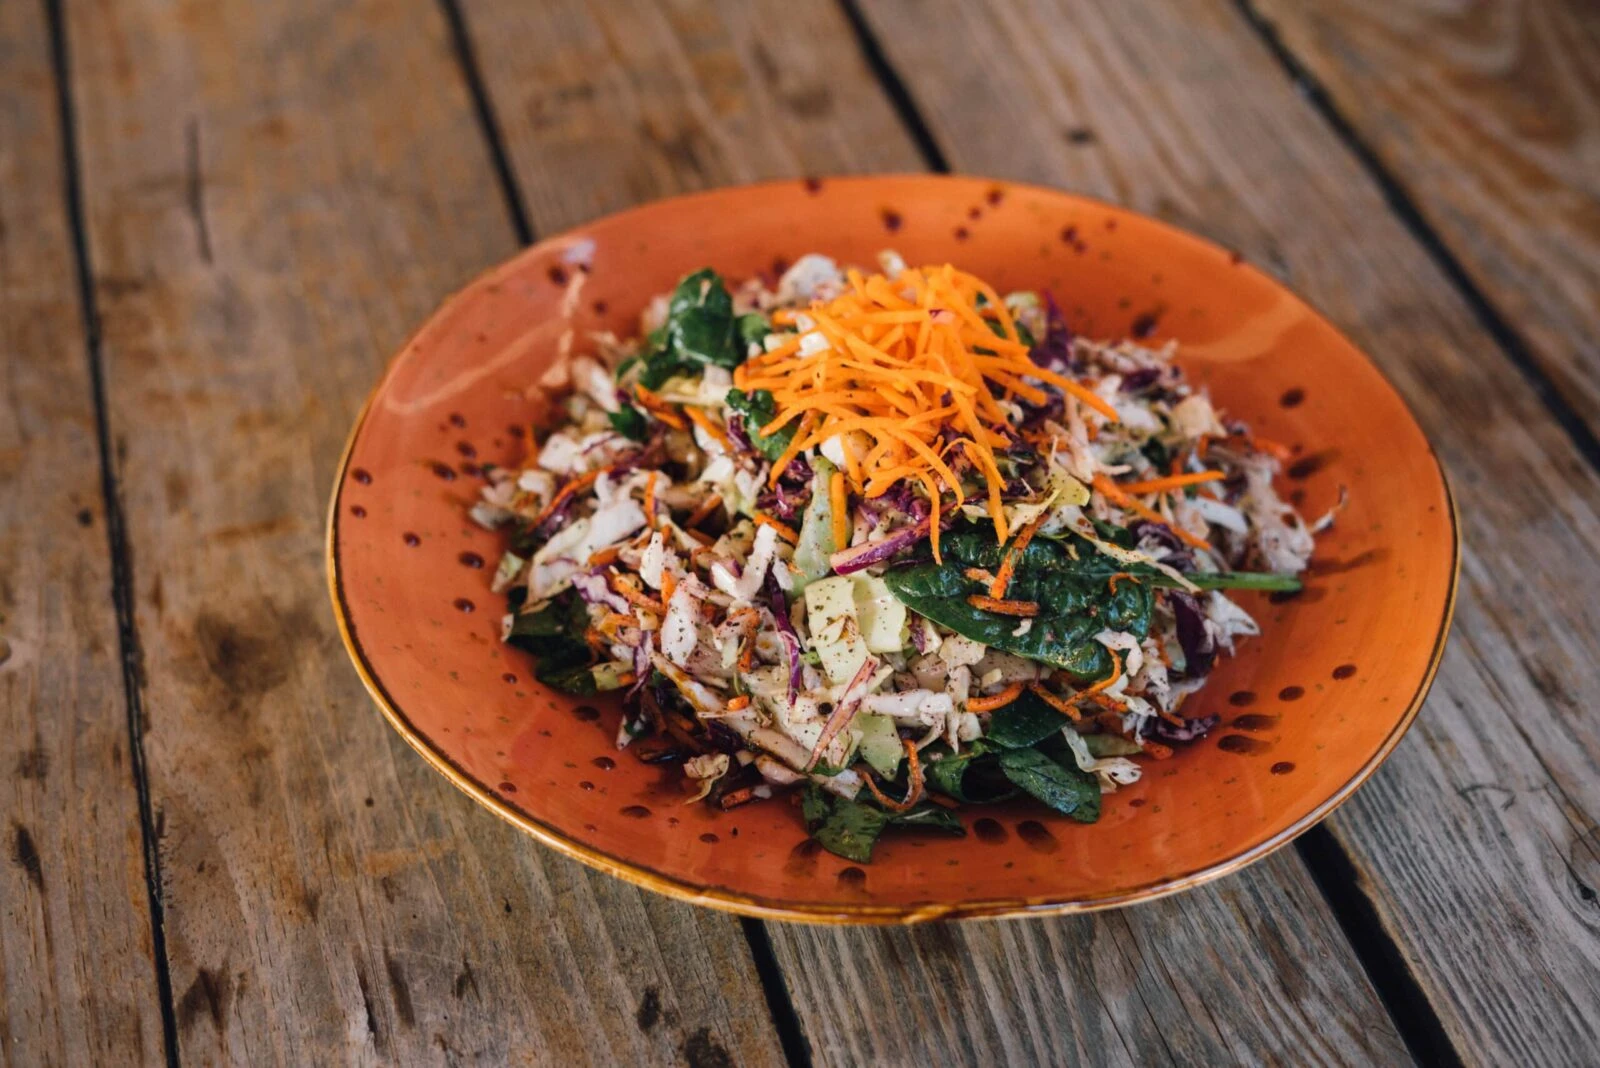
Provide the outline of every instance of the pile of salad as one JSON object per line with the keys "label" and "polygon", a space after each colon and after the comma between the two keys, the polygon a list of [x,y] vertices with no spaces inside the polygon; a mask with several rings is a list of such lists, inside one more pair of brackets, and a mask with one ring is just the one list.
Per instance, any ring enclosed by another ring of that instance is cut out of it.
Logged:
{"label": "pile of salad", "polygon": [[1218,658],[1259,628],[1228,590],[1296,591],[1318,529],[1277,496],[1272,482],[1286,451],[1222,416],[1161,349],[1075,337],[1049,294],[1006,293],[949,265],[910,267],[889,251],[870,275],[808,254],[775,281],[753,278],[732,289],[711,269],[694,272],[645,310],[638,338],[595,337],[594,354],[572,358],[563,423],[536,443],[520,470],[492,469],[472,518],[510,535],[493,582],[508,598],[504,640],[537,656],[537,679],[569,694],[622,693],[625,710],[617,741],[648,761],[681,765],[687,798],[723,808],[794,792],[809,832],[828,851],[865,863],[883,831],[900,825],[963,834],[960,807],[1022,796],[1083,823],[1098,819],[1103,795],[1140,779],[1142,759],[1165,759],[1215,726],[1218,718],[1183,714]]}

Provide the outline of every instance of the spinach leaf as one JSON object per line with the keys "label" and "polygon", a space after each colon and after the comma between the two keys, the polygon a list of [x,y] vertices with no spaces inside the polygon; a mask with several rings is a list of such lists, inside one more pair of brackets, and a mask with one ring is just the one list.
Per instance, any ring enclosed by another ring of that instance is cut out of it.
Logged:
{"label": "spinach leaf", "polygon": [[870,803],[845,799],[834,795],[814,784],[809,784],[802,796],[802,816],[810,834],[825,850],[858,863],[869,863],[878,837],[889,827],[906,827],[964,835],[966,830],[956,816],[938,805],[925,803],[903,813],[890,813]]}
{"label": "spinach leaf", "polygon": [[538,657],[534,676],[539,681],[564,692],[591,695],[597,691],[592,671],[593,655],[583,637],[589,625],[588,611],[576,590],[569,589],[535,612],[519,614],[515,619],[507,642]]}
{"label": "spinach leaf", "polygon": [[1058,734],[1067,724],[1062,714],[1031,692],[1025,691],[1017,699],[992,713],[985,739],[997,746],[1008,749],[1032,747],[1042,740]]}
{"label": "spinach leaf", "polygon": [[991,746],[981,738],[959,755],[951,755],[943,745],[932,747],[928,757],[943,755],[937,760],[929,759],[923,767],[928,786],[957,800],[969,803],[989,803],[1008,799],[1016,793],[1001,773]]}
{"label": "spinach leaf", "polygon": [[750,344],[761,344],[771,329],[769,322],[764,316],[756,313],[748,313],[737,318],[736,327],[738,336],[747,349]]}
{"label": "spinach leaf", "polygon": [[1098,820],[1101,809],[1101,793],[1098,781],[1094,775],[1052,759],[1034,749],[1014,749],[1003,752],[999,757],[1000,768],[1007,778],[1018,787],[1051,808],[1080,822],[1091,823]]}
{"label": "spinach leaf", "polygon": [[802,814],[810,834],[823,848],[834,854],[859,863],[869,863],[877,838],[890,823],[891,815],[878,808],[832,795],[813,784],[807,786],[802,802]]}
{"label": "spinach leaf", "polygon": [[[966,577],[967,568],[997,569],[1005,553],[988,529],[968,524],[942,538],[943,564],[927,560],[889,571],[884,577],[894,595],[911,609],[964,636],[993,647],[1057,667],[1084,681],[1105,677],[1112,671],[1111,653],[1093,637],[1103,629],[1124,630],[1142,638],[1148,633],[1153,603],[1152,568],[1118,563],[1075,535],[1035,538],[1021,555],[1006,595],[1011,599],[1036,602],[1048,610],[1019,635],[1019,619],[973,607],[967,597],[986,593],[985,584]],[[1126,575],[1112,589],[1110,579],[1119,573]]]}
{"label": "spinach leaf", "polygon": [[691,373],[695,366],[688,361],[681,359],[671,348],[664,348],[653,352],[645,359],[637,378],[638,383],[651,391],[661,388],[670,378]]}
{"label": "spinach leaf", "polygon": [[706,268],[686,276],[673,291],[668,306],[666,348],[691,363],[732,368],[743,362],[745,350],[736,330],[732,298],[716,271]]}
{"label": "spinach leaf", "polygon": [[608,413],[608,419],[615,430],[631,440],[644,441],[648,432],[648,420],[638,409],[624,404],[617,413]]}
{"label": "spinach leaf", "polygon": [[966,835],[965,827],[953,812],[937,804],[925,802],[903,813],[892,814],[890,821],[891,825],[897,827],[908,827],[946,832],[961,836]]}
{"label": "spinach leaf", "polygon": [[780,428],[769,435],[760,434],[760,428],[770,422],[777,414],[775,399],[769,390],[758,390],[750,395],[739,389],[730,389],[726,395],[726,405],[743,416],[746,433],[754,446],[770,460],[777,460],[790,444],[796,431],[796,426],[792,424]]}
{"label": "spinach leaf", "polygon": [[[1297,575],[1286,573],[1262,572],[1228,572],[1200,573],[1185,574],[1193,584],[1203,590],[1237,589],[1282,592],[1297,592],[1303,588],[1303,582]],[[1159,585],[1172,586],[1177,585],[1163,578]]]}

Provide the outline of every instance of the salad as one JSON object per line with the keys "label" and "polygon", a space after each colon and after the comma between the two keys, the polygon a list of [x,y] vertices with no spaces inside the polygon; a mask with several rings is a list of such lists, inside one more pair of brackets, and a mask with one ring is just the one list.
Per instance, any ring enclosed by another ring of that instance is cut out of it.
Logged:
{"label": "salad", "polygon": [[1074,337],[1049,294],[1006,293],[948,264],[913,268],[888,251],[871,274],[807,254],[775,281],[754,277],[732,288],[711,269],[696,271],[646,308],[638,337],[596,336],[593,355],[573,357],[560,425],[536,442],[519,470],[490,468],[473,519],[510,537],[493,582],[508,597],[503,639],[537,656],[537,679],[569,694],[620,693],[625,710],[616,742],[649,762],[681,765],[687,800],[726,808],[793,793],[808,830],[824,849],[866,863],[880,834],[899,826],[962,834],[962,808],[1020,796],[1083,823],[1098,819],[1103,796],[1140,779],[1143,761],[1166,759],[1218,723],[1183,711],[1218,659],[1260,629],[1230,590],[1295,591],[1325,517],[1309,525],[1273,488],[1285,450],[1221,415],[1173,362],[1174,349]]}

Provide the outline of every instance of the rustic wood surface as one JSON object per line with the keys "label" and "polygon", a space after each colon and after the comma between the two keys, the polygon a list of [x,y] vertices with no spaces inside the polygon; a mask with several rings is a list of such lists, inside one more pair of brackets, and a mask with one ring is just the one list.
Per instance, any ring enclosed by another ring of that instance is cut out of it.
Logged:
{"label": "rustic wood surface", "polygon": [[161,1010],[135,780],[130,764],[127,715],[98,454],[95,404],[65,201],[62,145],[46,24],[41,5],[0,4],[0,495],[0,757],[3,857],[0,861],[0,1064],[80,1064],[159,1059],[162,1049]]}
{"label": "rustic wood surface", "polygon": [[1496,1],[1481,3],[1438,3],[1409,0],[1381,4],[1355,0],[1252,0],[1253,6],[1345,119],[1487,299],[1490,315],[1503,318],[1514,345],[1527,351],[1593,433],[1600,429],[1600,181],[1600,7],[1588,0]]}
{"label": "rustic wood surface", "polygon": [[[1184,0],[1002,0],[947,6],[904,0],[631,0],[596,6],[573,0],[296,0],[291,4],[0,2],[0,634],[6,856],[0,878],[0,1063],[1063,1063],[1585,1063],[1599,1045],[1600,741],[1586,715],[1599,699],[1600,483],[1583,420],[1594,418],[1594,222],[1584,200],[1593,103],[1580,5],[1494,6],[1458,16],[1411,3]],[[1113,914],[900,930],[828,929],[737,921],[650,895],[559,858],[481,812],[417,759],[371,709],[327,618],[321,571],[323,499],[350,422],[388,351],[449,291],[526,240],[655,196],[761,177],[945,166],[1105,195],[1235,246],[1309,297],[1377,359],[1414,407],[1452,475],[1468,543],[1454,641],[1419,725],[1358,797],[1301,845],[1208,888]],[[1284,61],[1321,78],[1351,128],[1297,90]],[[140,821],[157,841],[151,892]],[[1569,386],[1576,417],[1542,401]],[[101,485],[99,419],[114,480]],[[1255,9],[1282,27],[1284,55]]]}
{"label": "rustic wood surface", "polygon": [[[1287,855],[1247,872],[1226,889],[1209,888],[1120,916],[1066,917],[1011,924],[943,925],[917,932],[871,929],[829,931],[784,924],[767,925],[800,1025],[819,1063],[905,1064],[940,1056],[962,1064],[1048,1061],[1068,1051],[1114,1063],[1214,1062],[1253,1050],[1285,1059],[1319,1055],[1329,1063],[1404,1060],[1404,1046],[1388,1026],[1358,963],[1299,861]],[[545,234],[642,200],[712,185],[797,174],[920,170],[926,166],[876,83],[841,12],[815,4],[799,12],[778,0],[607,5],[592,12],[576,0],[530,7],[512,0],[466,0],[463,10],[490,104],[499,118],[517,189],[526,191],[532,228]],[[1230,988],[1225,1030],[1217,1024],[1214,992]],[[1302,982],[1299,962],[1310,956],[1325,962],[1315,977]],[[915,1011],[885,1012],[885,1005],[909,1003]]]}
{"label": "rustic wood surface", "polygon": [[1223,0],[1129,0],[1112,6],[1072,0],[1004,0],[961,6],[959,16],[935,25],[909,0],[870,0],[863,6],[951,164],[1101,193],[1204,233],[1279,273],[1372,354],[1409,401],[1451,474],[1461,513],[1466,552],[1454,636],[1433,696],[1399,751],[1329,824],[1393,942],[1460,1057],[1483,1063],[1583,1063],[1597,1046],[1600,964],[1596,903],[1597,845],[1592,814],[1600,810],[1600,739],[1583,717],[1600,697],[1599,571],[1592,562],[1600,537],[1600,480],[1440,270],[1391,212],[1355,157],[1297,94],[1284,91],[1280,66],[1237,9]]}
{"label": "rustic wood surface", "polygon": [[126,504],[143,659],[150,797],[161,833],[161,875],[178,1047],[185,1062],[291,1063],[480,1061],[559,1063],[777,1062],[780,1054],[747,944],[736,921],[650,896],[554,855],[478,809],[418,759],[374,713],[334,631],[323,580],[322,513],[345,436],[385,357],[450,288],[516,247],[440,9],[427,2],[165,4],[151,1],[68,7],[93,287],[103,318],[111,427]]}

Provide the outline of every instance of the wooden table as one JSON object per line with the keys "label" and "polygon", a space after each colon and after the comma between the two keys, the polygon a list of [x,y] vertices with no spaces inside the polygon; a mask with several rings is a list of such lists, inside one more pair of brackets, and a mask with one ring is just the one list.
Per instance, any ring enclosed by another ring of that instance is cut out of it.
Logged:
{"label": "wooden table", "polygon": [[[1039,1063],[1595,1063],[1600,1051],[1600,342],[1600,9],[1582,0],[966,0],[540,0],[0,0],[0,657],[0,835],[0,1059],[8,1063]],[[1288,850],[1202,890],[1106,915],[897,929],[825,929],[744,921],[659,898],[559,858],[478,809],[420,761],[375,715],[335,635],[322,580],[322,512],[344,435],[387,354],[453,288],[536,237],[665,193],[767,177],[933,168],[1042,182],[1117,200],[1235,247],[1307,296],[1378,361],[1414,408],[1453,478],[1467,540],[1455,632],[1430,701],[1399,751],[1350,804]]]}

